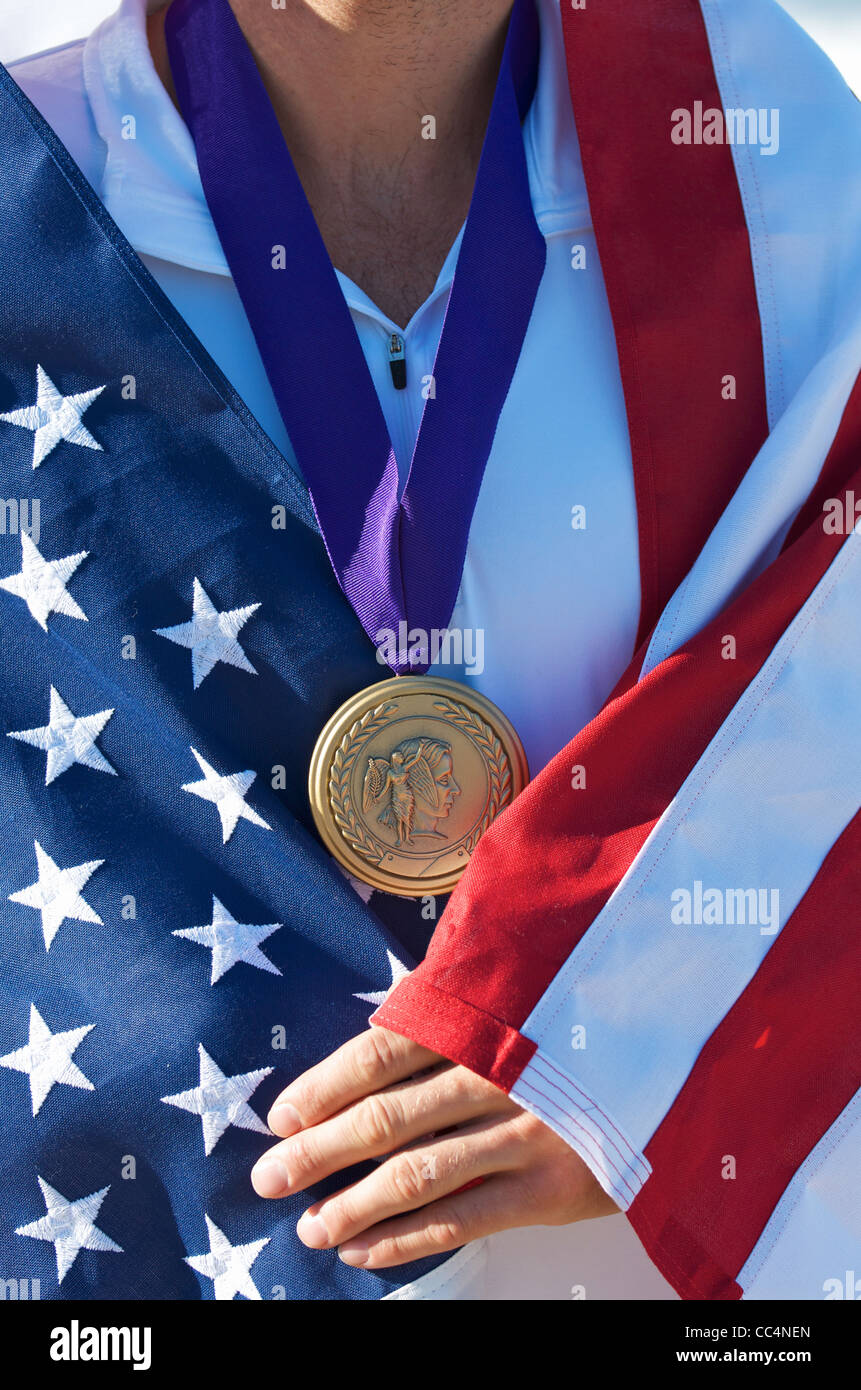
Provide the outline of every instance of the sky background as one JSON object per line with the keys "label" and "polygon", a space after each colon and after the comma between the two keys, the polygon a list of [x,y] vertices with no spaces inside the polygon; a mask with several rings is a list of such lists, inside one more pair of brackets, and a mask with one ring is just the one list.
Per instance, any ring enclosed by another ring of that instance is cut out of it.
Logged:
{"label": "sky background", "polygon": [[[55,46],[87,33],[106,15],[116,8],[118,0],[0,0],[0,60],[7,62],[14,58]],[[804,25],[842,71],[856,92],[861,96],[861,0],[780,0],[784,7]],[[631,0],[632,3],[648,3],[648,0]]]}

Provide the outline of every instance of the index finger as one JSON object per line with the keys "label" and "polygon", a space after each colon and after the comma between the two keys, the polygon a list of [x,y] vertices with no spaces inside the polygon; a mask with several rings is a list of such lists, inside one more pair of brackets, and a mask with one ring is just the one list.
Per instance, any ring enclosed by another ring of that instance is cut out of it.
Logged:
{"label": "index finger", "polygon": [[354,1101],[443,1061],[442,1057],[407,1038],[383,1028],[370,1027],[367,1031],[348,1041],[322,1061],[299,1076],[278,1096],[267,1117],[269,1128],[278,1136],[287,1138],[301,1130],[328,1118]]}

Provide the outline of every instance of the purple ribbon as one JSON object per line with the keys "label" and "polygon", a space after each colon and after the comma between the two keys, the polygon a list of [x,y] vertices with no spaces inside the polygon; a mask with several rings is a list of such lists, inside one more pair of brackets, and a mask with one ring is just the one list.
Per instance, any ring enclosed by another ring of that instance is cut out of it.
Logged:
{"label": "purple ribbon", "polygon": [[[408,477],[400,497],[397,465],[382,410],[342,291],[255,62],[227,0],[173,0],[165,19],[168,54],[180,106],[193,139],[206,199],[312,502],[332,566],[365,631],[376,646],[382,629],[399,632],[402,621],[427,633],[447,627],[457,596],[473,512],[498,422],[520,353],[545,263],[546,245],[533,215],[521,126],[535,90],[539,41],[534,0],[516,0],[433,370],[435,396],[426,399]],[[270,255],[277,244],[287,247],[288,270],[273,272]],[[399,673],[428,669],[403,654],[393,668]]]}

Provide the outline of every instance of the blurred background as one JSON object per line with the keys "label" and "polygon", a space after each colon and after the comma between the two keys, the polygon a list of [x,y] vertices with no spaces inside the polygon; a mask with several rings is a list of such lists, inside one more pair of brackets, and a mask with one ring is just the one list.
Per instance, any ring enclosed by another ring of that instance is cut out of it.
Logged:
{"label": "blurred background", "polygon": [[[7,62],[15,58],[61,44],[86,34],[106,15],[117,7],[118,0],[58,0],[0,0],[0,61]],[[806,28],[839,68],[855,91],[861,97],[861,0],[780,0],[784,7]],[[648,0],[632,0],[632,3],[648,3]]]}

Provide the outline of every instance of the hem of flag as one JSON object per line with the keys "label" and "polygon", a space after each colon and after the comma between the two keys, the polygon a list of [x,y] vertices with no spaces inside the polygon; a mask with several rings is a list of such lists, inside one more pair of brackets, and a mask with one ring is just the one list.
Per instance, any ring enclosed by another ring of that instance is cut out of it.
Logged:
{"label": "hem of flag", "polygon": [[549,1126],[577,1152],[590,1169],[606,1193],[626,1212],[651,1174],[651,1167],[643,1154],[638,1151],[611,1116],[579,1084],[574,1077],[562,1071],[546,1054],[537,1051],[509,1092],[513,1100]]}
{"label": "hem of flag", "polygon": [[536,1044],[499,1018],[418,978],[416,971],[401,981],[371,1018],[370,1023],[403,1035],[482,1076],[507,1092],[511,1091],[536,1049]]}

